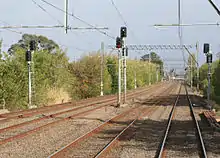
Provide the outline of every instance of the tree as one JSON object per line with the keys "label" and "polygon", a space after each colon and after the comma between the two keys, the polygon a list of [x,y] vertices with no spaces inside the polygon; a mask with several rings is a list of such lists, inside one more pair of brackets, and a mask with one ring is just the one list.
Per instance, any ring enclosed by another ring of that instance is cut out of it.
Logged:
{"label": "tree", "polygon": [[12,55],[18,50],[20,50],[24,51],[28,50],[30,41],[32,40],[36,41],[36,45],[38,46],[40,50],[45,50],[51,53],[56,49],[59,49],[58,43],[57,45],[53,40],[49,40],[47,37],[40,35],[39,36],[35,35],[28,34],[24,34],[22,37],[22,39],[17,42],[18,43],[12,45],[8,50],[8,52],[11,56]]}
{"label": "tree", "polygon": [[73,63],[70,64],[70,72],[76,76],[76,84],[75,82],[76,88],[76,93],[75,95],[80,99],[94,97],[99,95],[100,93],[100,70],[101,72],[100,65],[100,59],[98,54],[92,54],[94,55],[85,56],[77,62]]}
{"label": "tree", "polygon": [[215,69],[212,77],[213,79],[213,83],[214,91],[215,95],[220,97],[220,87],[219,89],[220,85],[220,62],[217,67]]}
{"label": "tree", "polygon": [[149,61],[149,57],[152,64],[153,63],[158,65],[160,70],[160,74],[161,74],[165,73],[163,71],[163,62],[160,57],[160,56],[155,53],[156,52],[151,52],[150,54],[146,54],[141,57],[141,61]]}
{"label": "tree", "polygon": [[111,91],[113,94],[117,92],[118,90],[118,77],[116,63],[116,59],[111,57],[108,57],[107,60],[107,65],[108,71],[111,77]]}
{"label": "tree", "polygon": [[188,58],[188,64],[187,62],[188,68],[186,73],[189,84],[190,82],[192,77],[193,86],[194,86],[196,85],[198,81],[197,80],[197,73],[196,69],[197,71],[197,66],[196,66],[197,64],[195,60],[196,58],[195,54],[193,53],[191,57],[191,54]]}
{"label": "tree", "polygon": [[74,91],[74,75],[69,72],[69,59],[66,54],[63,50],[59,49],[58,45],[53,41],[46,38],[47,37],[32,35],[24,35],[20,41],[12,46],[11,52],[3,52],[2,55],[4,60],[0,60],[0,102],[3,98],[6,103],[6,108],[11,109],[21,109],[27,107],[28,85],[28,76],[27,63],[25,60],[25,53],[28,48],[29,41],[33,39],[36,40],[40,39],[42,48],[35,51],[32,56],[32,67],[34,71],[32,77],[33,96],[33,104],[38,105],[48,104],[52,104],[58,102],[60,103],[63,99],[66,101],[68,97],[66,92],[70,92]]}

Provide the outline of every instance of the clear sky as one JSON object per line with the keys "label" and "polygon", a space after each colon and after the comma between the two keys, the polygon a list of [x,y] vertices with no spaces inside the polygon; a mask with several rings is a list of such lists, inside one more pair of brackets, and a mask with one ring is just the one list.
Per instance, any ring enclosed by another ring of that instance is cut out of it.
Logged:
{"label": "clear sky", "polygon": [[[178,33],[177,27],[156,28],[151,25],[157,24],[172,24],[178,22],[177,13],[177,4],[178,0],[171,0],[167,1],[159,0],[115,0],[115,3],[126,21],[130,30],[128,34],[127,44],[179,44]],[[5,0],[1,2],[0,8],[1,12],[0,17],[0,25],[7,25],[2,22],[6,22],[10,25],[59,25],[58,21],[64,22],[64,14],[39,0],[34,0],[48,11],[55,19],[51,18],[48,14],[43,11],[30,0]],[[99,50],[102,40],[106,46],[110,44],[115,45],[115,40],[109,38],[96,31],[76,30],[71,30],[66,36],[63,29],[20,29],[15,31],[21,31],[24,33],[41,34],[53,40],[59,44],[68,48],[68,55],[71,59],[78,58],[85,52]],[[96,26],[107,27],[109,28],[108,33],[116,37],[119,33],[119,28],[123,26],[123,22],[113,6],[110,0],[69,0],[69,12],[74,14],[91,24]],[[183,38],[184,44],[196,44],[197,40],[200,44],[199,60],[200,64],[205,62],[205,58],[202,52],[203,43],[207,42],[211,44],[214,54],[218,53],[220,50],[220,28],[217,26],[199,26],[195,27],[183,27]],[[207,0],[182,0],[182,23],[186,24],[197,23],[215,23],[220,22],[220,18]],[[3,40],[3,50],[7,50],[8,46],[16,42],[21,38],[21,34],[14,33],[7,30],[1,30],[0,35]],[[181,51],[158,51],[157,53],[165,59],[182,59]],[[72,27],[86,27],[88,26],[70,16],[69,18],[69,25]],[[49,2],[61,8],[64,8],[64,0],[46,0]],[[146,52],[130,52],[130,57],[133,57],[142,55]],[[220,9],[220,2],[217,0],[214,1]],[[182,65],[179,61],[178,64]]]}

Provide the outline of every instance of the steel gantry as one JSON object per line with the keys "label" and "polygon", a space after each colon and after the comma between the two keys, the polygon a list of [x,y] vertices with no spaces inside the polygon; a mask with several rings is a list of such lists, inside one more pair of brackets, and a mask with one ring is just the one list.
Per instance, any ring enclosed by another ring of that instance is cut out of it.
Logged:
{"label": "steel gantry", "polygon": [[[168,45],[127,45],[128,50],[134,50],[132,51],[136,50],[140,51],[145,50],[145,51],[158,50],[179,50],[187,48],[187,49],[191,49],[197,47],[194,45],[181,45],[183,46],[179,45],[170,44]],[[108,48],[111,49],[116,49],[114,45],[109,45]]]}
{"label": "steel gantry", "polygon": [[[136,44],[130,45],[126,45],[126,47],[127,47],[129,51],[144,51],[161,50],[186,50],[186,52],[192,57],[192,61],[193,59],[197,64],[197,91],[199,88],[198,80],[199,76],[199,72],[198,55],[198,43],[194,44],[189,44],[185,45],[173,44],[159,45],[157,44],[153,45],[155,44],[151,45],[153,44],[145,45],[134,45]],[[188,50],[195,48],[196,48],[197,55],[197,59],[193,57],[192,53]],[[108,45],[108,47],[109,49],[116,50],[115,45]],[[191,77],[191,86],[192,84],[192,75]],[[191,66],[192,68],[192,63]],[[184,62],[186,62],[185,60]]]}

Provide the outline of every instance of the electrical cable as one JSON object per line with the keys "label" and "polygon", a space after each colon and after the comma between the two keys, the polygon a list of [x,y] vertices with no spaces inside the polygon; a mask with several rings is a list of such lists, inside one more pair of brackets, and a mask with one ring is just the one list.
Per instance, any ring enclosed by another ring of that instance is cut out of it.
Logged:
{"label": "electrical cable", "polygon": [[133,31],[128,25],[128,24],[124,18],[122,14],[116,5],[114,1],[115,0],[110,0],[112,5],[115,9],[121,19],[126,27],[129,29],[133,37],[134,38],[138,41]]}
{"label": "electrical cable", "polygon": [[212,0],[208,0],[217,13],[220,17],[220,11],[216,5],[214,4]]}
{"label": "electrical cable", "polygon": [[[12,30],[8,28],[5,29],[7,30],[14,33],[21,34],[21,35],[24,34],[23,32],[19,31]],[[4,21],[0,20],[3,24],[5,24],[9,25],[10,24]]]}
{"label": "electrical cable", "polygon": [[[55,20],[61,25],[63,25],[61,21],[57,19],[44,8],[34,0],[31,1],[42,10],[48,14],[51,18]],[[82,49],[80,49],[82,48],[72,47],[75,49],[81,51],[86,51]],[[72,32],[73,34],[79,37],[79,35],[74,32]],[[91,44],[91,43],[90,42],[90,44]]]}
{"label": "electrical cable", "polygon": [[58,10],[67,14],[67,15],[72,17],[76,19],[89,26],[93,28],[102,34],[110,38],[115,40],[115,37],[111,35],[110,35],[107,33],[98,29],[93,25],[89,23],[77,16],[68,12],[67,12],[60,8],[56,6],[51,3],[50,3],[45,0],[40,0],[43,2]]}
{"label": "electrical cable", "polygon": [[182,27],[180,26],[181,24],[181,0],[178,0],[178,26],[179,24],[178,29],[178,34],[181,48],[182,52],[183,59],[184,63],[184,69],[186,65],[186,60],[183,47],[183,40],[182,31]]}
{"label": "electrical cable", "polygon": [[51,14],[43,7],[34,0],[31,1],[43,11],[48,14],[51,18],[55,20],[61,25],[62,25],[62,22],[59,20],[55,18],[57,17],[55,17]]}

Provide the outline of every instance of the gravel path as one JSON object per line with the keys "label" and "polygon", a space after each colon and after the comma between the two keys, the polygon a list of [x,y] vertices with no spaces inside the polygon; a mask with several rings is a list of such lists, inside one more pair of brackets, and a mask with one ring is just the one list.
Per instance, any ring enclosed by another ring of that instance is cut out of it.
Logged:
{"label": "gravel path", "polygon": [[[164,130],[166,126],[167,119],[171,110],[172,106],[170,106],[174,103],[176,96],[172,96],[177,94],[178,92],[178,88],[173,88],[169,93],[163,94],[160,96],[154,97],[156,98],[152,101],[157,101],[157,103],[159,99],[159,105],[156,106],[157,108],[158,109],[149,115],[144,117],[140,120],[135,123],[131,130],[136,132],[132,135],[133,136],[126,139],[120,141],[117,146],[113,149],[111,151],[106,157],[125,158],[135,157],[142,158],[150,158],[155,157],[156,151],[157,150],[161,140],[161,138],[163,135]],[[143,105],[147,107],[151,106],[151,103],[149,106],[149,100],[146,100]],[[170,93],[170,96],[165,96]]]}
{"label": "gravel path", "polygon": [[[52,122],[53,122],[57,121],[66,117],[72,116],[72,115],[76,114],[93,109],[94,107],[92,106],[88,106],[90,107],[84,107],[86,108],[79,109],[75,111],[66,113],[55,117],[56,118],[46,118],[37,122],[36,122],[26,125],[16,128],[7,130],[8,131],[0,132],[0,141],[4,139],[6,139],[27,131],[32,130],[41,126],[43,126]],[[100,105],[102,105],[101,103]]]}
{"label": "gravel path", "polygon": [[[115,116],[115,108],[111,107],[109,107],[106,112],[106,110],[105,109],[101,109],[97,111],[97,115],[95,119],[90,116],[85,116],[82,118],[75,119],[73,120],[69,120],[53,127],[45,128],[44,130],[30,136],[26,137],[26,139],[18,140],[1,146],[0,151],[0,157],[4,158],[11,157],[19,158],[22,157],[37,157],[46,157],[61,147],[64,146],[81,135],[96,127],[109,118]],[[123,108],[120,112],[127,109]]]}
{"label": "gravel path", "polygon": [[138,108],[130,112],[119,119],[118,119],[112,123],[111,123],[106,126],[99,132],[88,138],[78,145],[73,148],[67,152],[65,152],[65,157],[93,157],[109,142],[118,134],[120,133],[120,131],[124,129],[132,120],[136,118],[141,109],[143,110],[143,108]]}
{"label": "gravel path", "polygon": [[210,127],[207,121],[202,114],[204,110],[205,111],[208,109],[203,108],[202,105],[204,105],[204,99],[198,96],[193,96],[191,97],[190,97],[192,102],[196,105],[197,105],[194,109],[196,116],[197,119],[200,126],[200,127],[202,134],[204,142],[207,152],[207,156],[210,158],[219,158],[220,156],[220,132],[218,131],[216,131]]}
{"label": "gravel path", "polygon": [[[71,119],[66,121],[44,129],[40,131],[25,137],[25,138],[8,143],[0,146],[0,157],[6,158],[9,157],[13,157],[17,158],[24,157],[46,157],[57,150],[69,143],[73,140],[94,128],[101,124],[104,121],[127,109],[132,108],[129,106],[125,106],[127,107],[117,109],[113,107],[109,106],[109,107],[97,110],[90,114],[82,117],[78,117],[78,119]],[[171,86],[173,84],[162,85],[164,86],[160,86],[160,89]]]}
{"label": "gravel path", "polygon": [[[0,125],[0,129],[5,128],[10,126],[19,124],[25,122],[40,118],[46,116],[47,116],[58,113],[67,111],[72,110],[83,106],[80,104],[78,105],[74,105],[70,106],[64,105],[64,107],[62,108],[55,109],[52,111],[43,111],[42,109],[42,113],[34,115],[29,117],[21,118],[16,118],[8,120],[5,120],[7,121],[1,123]],[[97,105],[94,103],[100,104],[94,101],[83,105],[84,106],[90,105],[92,104]],[[65,114],[62,115],[64,116],[60,115],[58,116],[60,117],[65,117]],[[69,112],[67,115],[71,115]],[[68,105],[70,105],[69,103]]]}

